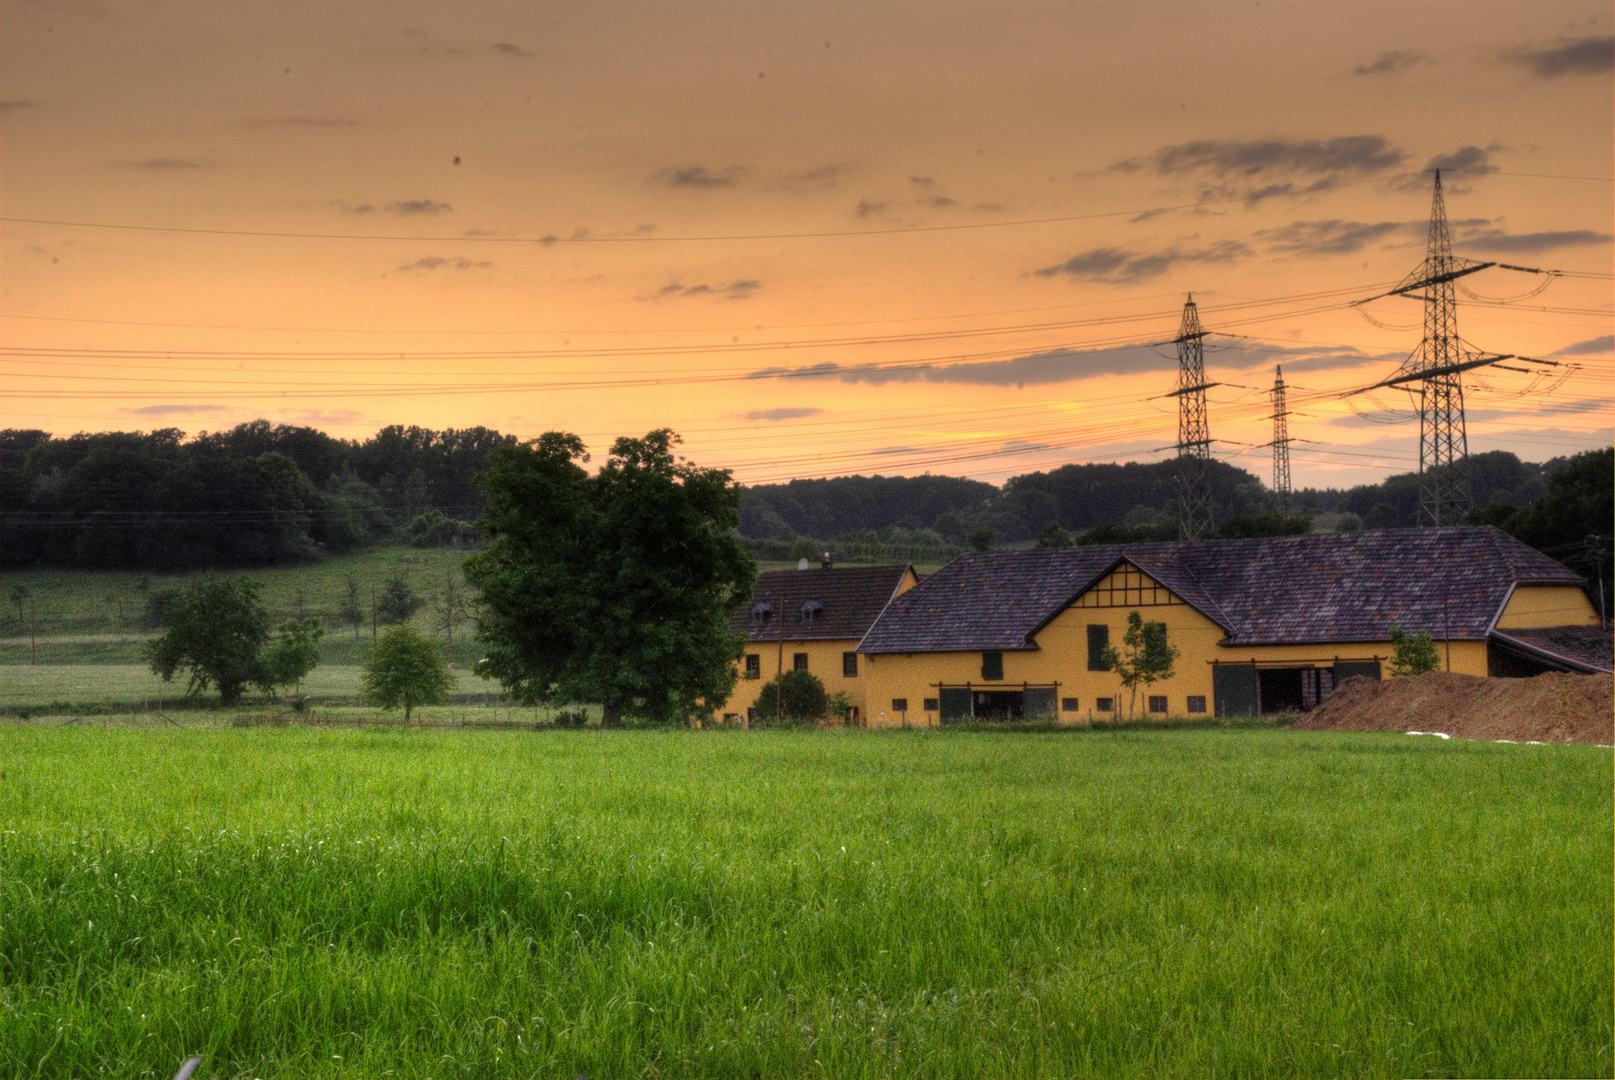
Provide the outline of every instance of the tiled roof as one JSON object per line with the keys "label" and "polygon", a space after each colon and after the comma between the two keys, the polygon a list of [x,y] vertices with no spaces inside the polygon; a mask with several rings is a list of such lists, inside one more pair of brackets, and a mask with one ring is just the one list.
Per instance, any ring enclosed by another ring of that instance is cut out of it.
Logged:
{"label": "tiled roof", "polygon": [[[910,568],[906,566],[883,565],[827,568],[818,565],[806,570],[765,571],[759,574],[753,600],[733,613],[729,629],[751,641],[859,640],[888,603]],[[753,622],[753,607],[765,603],[772,614],[765,625]],[[810,622],[803,618],[804,606],[817,605]]]}
{"label": "tiled roof", "polygon": [[1049,548],[962,556],[893,602],[865,636],[862,652],[892,653],[1036,649],[1034,634],[1120,559],[1128,559],[1226,630],[1226,645],[1386,641],[1391,626],[1440,638],[1484,640],[1513,583],[1582,584],[1579,575],[1492,527],[1387,530],[1255,539]]}
{"label": "tiled roof", "polygon": [[1526,629],[1511,629],[1493,632],[1491,636],[1506,645],[1517,643],[1567,661],[1566,667],[1590,668],[1605,672],[1615,671],[1615,638],[1609,630],[1592,626],[1574,625]]}

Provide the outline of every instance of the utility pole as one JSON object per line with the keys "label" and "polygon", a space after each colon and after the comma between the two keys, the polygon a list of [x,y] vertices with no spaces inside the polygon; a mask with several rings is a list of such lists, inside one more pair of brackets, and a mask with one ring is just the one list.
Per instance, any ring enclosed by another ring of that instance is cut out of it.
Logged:
{"label": "utility pole", "polygon": [[1203,339],[1205,332],[1200,324],[1196,305],[1190,295],[1185,303],[1179,335],[1175,340],[1178,349],[1179,367],[1178,388],[1167,396],[1179,398],[1178,474],[1181,530],[1186,539],[1196,539],[1214,528],[1211,488],[1210,441],[1205,390],[1219,384],[1206,382],[1203,357]]}
{"label": "utility pole", "polygon": [[1283,515],[1288,517],[1291,509],[1291,485],[1289,455],[1289,439],[1287,432],[1286,386],[1283,380],[1281,367],[1275,366],[1275,382],[1270,395],[1273,409],[1274,433],[1272,446],[1273,452],[1273,490],[1278,501]]}

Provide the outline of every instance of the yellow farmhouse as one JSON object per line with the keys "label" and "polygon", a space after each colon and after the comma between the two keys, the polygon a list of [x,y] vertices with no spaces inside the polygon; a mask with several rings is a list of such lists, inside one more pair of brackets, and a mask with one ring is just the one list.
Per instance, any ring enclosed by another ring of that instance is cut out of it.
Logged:
{"label": "yellow farmhouse", "polygon": [[1547,670],[1608,671],[1611,641],[1579,575],[1493,527],[1370,531],[1275,538],[1050,548],[964,555],[888,603],[857,648],[869,726],[923,726],[971,720],[1048,718],[1072,723],[1128,712],[1131,705],[1118,677],[1102,660],[1107,645],[1121,650],[1129,612],[1166,626],[1169,643],[1181,650],[1171,678],[1138,689],[1137,715],[1249,714],[1308,710],[1347,676],[1385,677],[1392,628],[1435,638],[1444,668],[1474,675],[1525,675]]}
{"label": "yellow farmhouse", "polygon": [[762,684],[787,670],[806,670],[818,677],[829,694],[846,693],[851,704],[850,722],[861,723],[865,713],[863,664],[856,650],[861,639],[892,600],[916,585],[918,578],[910,566],[833,567],[827,561],[814,568],[760,572],[752,603],[734,612],[730,630],[747,640],[739,679],[730,700],[716,711],[727,721],[753,720],[755,703]]}

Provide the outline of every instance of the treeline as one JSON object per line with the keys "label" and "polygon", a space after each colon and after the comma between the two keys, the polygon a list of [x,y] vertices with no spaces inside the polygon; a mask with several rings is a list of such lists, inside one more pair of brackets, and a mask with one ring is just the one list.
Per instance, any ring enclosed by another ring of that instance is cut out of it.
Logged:
{"label": "treeline", "polygon": [[177,428],[144,433],[79,434],[60,439],[38,430],[0,431],[0,563],[177,570],[274,564],[399,538],[426,543],[466,538],[485,501],[472,481],[495,448],[516,443],[516,438],[484,428],[436,431],[416,427],[388,426],[368,440],[341,440],[311,428],[277,425],[261,420],[187,440]]}
{"label": "treeline", "polygon": [[[1119,527],[1142,530],[1168,525],[1177,518],[1177,467],[1173,460],[1153,463],[1072,465],[1010,478],[1001,488],[982,482],[942,476],[903,477],[855,476],[747,487],[742,500],[742,534],[753,539],[788,543],[798,538],[903,545],[963,546],[983,528],[991,529],[999,544],[1031,542],[1055,527],[1073,535]],[[1384,528],[1417,525],[1418,475],[1411,473],[1348,489],[1304,489],[1292,494],[1291,515],[1339,515],[1338,528]],[[1547,490],[1547,478],[1566,461],[1562,458],[1540,465],[1522,462],[1512,453],[1497,451],[1472,456],[1468,461],[1476,506],[1501,502],[1527,507]],[[1252,474],[1218,460],[1210,465],[1214,513],[1218,522],[1278,512],[1273,492]]]}

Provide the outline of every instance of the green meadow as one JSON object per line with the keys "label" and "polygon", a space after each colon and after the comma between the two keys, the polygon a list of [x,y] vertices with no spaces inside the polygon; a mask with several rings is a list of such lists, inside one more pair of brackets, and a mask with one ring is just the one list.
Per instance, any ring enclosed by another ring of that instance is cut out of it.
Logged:
{"label": "green meadow", "polygon": [[187,1054],[205,1054],[204,1076],[351,1077],[1611,1076],[1612,758],[1609,751],[1265,729],[1072,732],[611,732],[12,725],[3,728],[0,1074],[10,1077],[170,1076]]}

